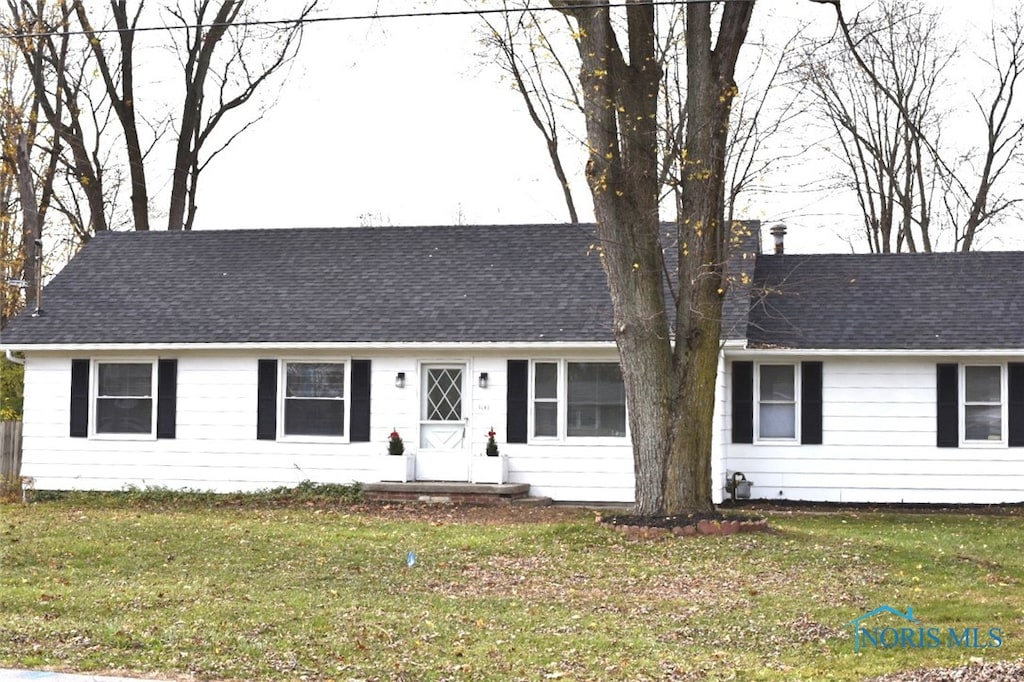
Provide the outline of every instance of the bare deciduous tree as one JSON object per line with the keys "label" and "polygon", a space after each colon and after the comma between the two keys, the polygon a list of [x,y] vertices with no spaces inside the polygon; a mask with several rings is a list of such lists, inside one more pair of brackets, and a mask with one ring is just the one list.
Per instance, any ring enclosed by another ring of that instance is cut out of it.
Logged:
{"label": "bare deciduous tree", "polygon": [[836,154],[842,168],[843,185],[854,192],[863,217],[863,231],[872,252],[932,250],[931,217],[932,199],[941,180],[928,145],[939,141],[946,112],[939,93],[945,83],[944,74],[957,52],[957,45],[942,38],[938,16],[918,6],[882,2],[877,19],[858,21],[856,28],[858,56],[892,92],[888,95],[879,90],[858,66],[857,59],[847,46],[811,45],[806,51],[801,73],[808,84],[818,117],[834,133]]}
{"label": "bare deciduous tree", "polygon": [[[233,132],[222,132],[226,118],[252,100],[257,91],[291,62],[300,46],[304,21],[315,8],[316,0],[302,6],[293,20],[266,24],[256,21],[255,12],[245,0],[194,0],[190,3],[159,7],[170,20],[165,27],[179,59],[184,89],[177,115],[170,117],[155,107],[148,117],[142,115],[143,100],[139,95],[138,43],[140,19],[148,7],[141,0],[130,9],[126,0],[111,0],[109,15],[102,15],[95,5],[81,0],[7,0],[11,21],[4,28],[19,47],[24,66],[32,78],[42,117],[60,140],[64,163],[76,181],[71,194],[62,194],[54,201],[84,241],[92,233],[110,228],[110,218],[120,211],[120,183],[126,178],[130,188],[131,227],[138,230],[150,229],[153,194],[147,160],[167,129],[176,128],[174,162],[171,171],[167,229],[191,229],[197,210],[198,179],[203,169],[242,133],[261,118],[265,109],[257,108],[257,115],[236,125]],[[83,212],[79,197],[83,195],[87,209]]]}
{"label": "bare deciduous tree", "polygon": [[113,0],[110,2],[118,44],[118,57],[113,70],[103,47],[101,38],[96,34],[82,1],[73,3],[74,12],[91,48],[96,65],[102,79],[107,101],[119,120],[124,139],[131,185],[131,206],[135,230],[146,230],[150,229],[149,216],[149,199],[145,173],[145,153],[141,145],[135,111],[136,95],[134,85],[134,42],[139,19],[145,3],[140,1],[134,14],[129,21],[125,0]]}
{"label": "bare deciduous tree", "polygon": [[[577,211],[564,169],[562,138],[578,143],[568,145],[568,153],[586,153],[586,143],[578,131],[583,105],[579,82],[572,75],[571,63],[577,58],[579,37],[573,28],[559,25],[568,18],[554,16],[523,1],[503,0],[500,20],[483,14],[485,58],[498,64],[522,98],[531,121],[541,133],[568,207],[571,222],[577,222]],[[728,221],[733,219],[741,193],[755,189],[765,192],[764,178],[775,169],[801,155],[807,145],[781,152],[765,153],[770,140],[794,127],[801,113],[798,101],[794,96],[778,96],[782,91],[781,82],[790,76],[786,57],[802,39],[802,26],[777,44],[763,35],[754,60],[746,66],[732,110],[728,148],[726,210]],[[685,16],[681,5],[656,9],[655,23],[659,33],[657,54],[662,73],[659,119],[661,139],[661,167],[659,173],[664,210],[678,204],[682,170],[680,161],[685,139],[686,122],[684,101],[686,97]],[[799,93],[801,81],[789,84]]]}
{"label": "bare deciduous tree", "polygon": [[25,281],[24,287],[9,287],[2,281],[3,294],[0,309],[0,326],[23,307],[36,307],[43,253],[39,246],[45,214],[51,202],[59,158],[57,151],[59,140],[52,142],[39,159],[38,172],[33,172],[29,156],[39,130],[39,100],[35,97],[33,84],[19,68],[20,56],[12,44],[0,43],[0,67],[2,74],[0,85],[0,191],[0,277]]}
{"label": "bare deciduous tree", "polygon": [[755,2],[726,2],[715,22],[709,3],[686,3],[686,119],[677,225],[671,239],[679,244],[672,252],[678,274],[673,300],[666,301],[666,253],[659,213],[663,145],[659,121],[663,70],[654,7],[645,3],[626,3],[622,49],[608,2],[552,0],[552,4],[576,21],[589,155],[586,172],[594,203],[600,255],[607,276],[614,312],[614,328],[630,413],[636,480],[636,513],[666,515],[711,508],[711,431],[724,288],[723,263],[730,230],[724,219],[725,161],[731,104],[736,94],[735,70]]}
{"label": "bare deciduous tree", "polygon": [[[953,84],[947,76],[951,66],[964,63],[964,51],[943,34],[940,16],[919,5],[880,2],[878,18],[846,21],[838,2],[828,2],[836,7],[844,46],[810,62],[805,72],[820,105],[835,132],[850,188],[855,192],[864,215],[864,232],[871,249],[875,252],[933,250],[941,230],[951,232],[954,250],[971,251],[981,230],[1002,217],[1020,202],[1021,194],[1007,184],[1010,173],[1021,166],[1024,123],[1014,100],[1024,58],[1024,30],[1017,10],[1006,24],[993,29],[986,62],[991,80],[972,78],[972,84]],[[968,129],[981,127],[980,144],[966,149],[959,144],[971,134],[943,137],[943,125],[953,116],[950,92],[967,92],[976,114],[964,120]]]}
{"label": "bare deciduous tree", "polygon": [[36,0],[34,5],[26,0],[7,0],[12,24],[5,27],[20,52],[25,67],[33,85],[33,94],[42,118],[54,134],[54,146],[60,145],[62,169],[73,182],[75,191],[84,195],[88,210],[79,211],[79,224],[88,226],[88,231],[79,237],[108,229],[105,207],[105,183],[100,146],[92,133],[105,125],[102,114],[91,107],[92,101],[88,93],[87,60],[71,47],[70,23],[73,9],[63,1],[52,7],[43,0]]}
{"label": "bare deciduous tree", "polygon": [[[737,216],[737,207],[742,194],[751,192],[760,181],[783,166],[796,163],[803,158],[811,144],[805,135],[794,135],[794,128],[800,124],[803,113],[799,98],[807,84],[801,79],[791,82],[787,57],[803,40],[803,26],[800,26],[780,44],[771,44],[763,34],[755,52],[755,59],[733,104],[727,150],[727,186],[725,199],[727,224],[743,216]],[[777,147],[769,154],[766,149],[770,143],[784,136],[799,138],[796,145],[784,151]],[[784,85],[789,85],[789,95],[781,95],[786,89]]]}
{"label": "bare deciduous tree", "polygon": [[[208,150],[213,135],[227,115],[250,101],[261,85],[290,62],[299,48],[305,19],[314,11],[317,0],[302,6],[295,22],[282,26],[261,26],[248,20],[252,18],[244,9],[244,0],[198,0],[189,15],[178,7],[169,10],[175,21],[185,32],[185,39],[178,43],[178,53],[183,59],[185,94],[178,124],[178,132],[168,218],[168,229],[191,229],[195,218],[198,180],[203,169],[236,138],[260,119],[263,114],[245,123],[212,151]],[[259,45],[259,50],[253,50],[253,45]]]}
{"label": "bare deciduous tree", "polygon": [[[505,11],[500,14],[501,21],[490,21],[486,15],[480,15],[486,27],[483,41],[489,55],[511,79],[516,91],[520,93],[531,122],[543,137],[553,171],[561,187],[570,222],[575,225],[579,219],[570,183],[561,158],[560,137],[563,127],[559,115],[560,109],[570,109],[582,114],[583,107],[578,87],[560,54],[552,45],[543,15],[526,7],[516,8],[507,0],[502,0]],[[555,83],[551,83],[553,73]]]}
{"label": "bare deciduous tree", "polygon": [[1024,64],[1024,23],[1019,5],[1002,26],[993,26],[989,44],[990,56],[984,59],[991,81],[987,89],[972,95],[972,101],[983,126],[983,144],[966,158],[966,163],[949,176],[949,184],[953,190],[945,206],[950,222],[956,227],[955,242],[961,251],[970,251],[975,244],[978,232],[985,226],[1015,208],[1023,198],[1020,192],[1012,192],[1006,188],[1012,170],[1020,169],[1024,147],[1024,118],[1016,101]]}

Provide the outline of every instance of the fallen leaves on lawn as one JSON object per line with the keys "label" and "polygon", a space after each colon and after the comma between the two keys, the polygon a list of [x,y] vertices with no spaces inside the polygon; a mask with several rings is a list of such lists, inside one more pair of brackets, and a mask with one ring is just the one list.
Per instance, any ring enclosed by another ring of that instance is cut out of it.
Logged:
{"label": "fallen leaves on lawn", "polygon": [[864,682],[1020,682],[1024,677],[1024,659],[1013,662],[972,662],[967,665],[952,668],[920,669],[900,672],[873,678]]}

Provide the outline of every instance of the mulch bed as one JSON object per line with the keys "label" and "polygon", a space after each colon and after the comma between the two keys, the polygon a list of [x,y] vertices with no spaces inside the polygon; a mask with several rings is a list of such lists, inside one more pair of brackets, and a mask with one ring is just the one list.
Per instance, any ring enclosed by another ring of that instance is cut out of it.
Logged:
{"label": "mulch bed", "polygon": [[[753,500],[729,501],[720,505],[717,511],[704,514],[642,517],[630,515],[598,516],[598,522],[621,532],[628,537],[638,539],[651,539],[673,536],[719,535],[770,530],[766,518],[749,514],[760,512],[858,512],[927,513],[968,513],[990,515],[1024,515],[1024,504],[979,505],[963,504],[947,504],[939,505],[892,503],[888,504]],[[1018,678],[1024,682],[1024,674]]]}
{"label": "mulch bed", "polygon": [[768,511],[786,512],[790,511],[817,512],[878,512],[935,514],[940,513],[969,514],[1003,516],[1011,516],[1024,515],[1024,503],[977,504],[957,503],[932,504],[916,503],[872,503],[774,500],[754,499],[752,500],[726,500],[720,505],[720,509],[751,512]]}
{"label": "mulch bed", "polygon": [[700,514],[690,514],[674,516],[648,516],[618,515],[598,518],[598,522],[621,532],[628,537],[639,539],[651,539],[674,536],[715,535],[729,535],[742,532],[760,532],[768,529],[767,519],[753,516],[728,515],[716,512]]}

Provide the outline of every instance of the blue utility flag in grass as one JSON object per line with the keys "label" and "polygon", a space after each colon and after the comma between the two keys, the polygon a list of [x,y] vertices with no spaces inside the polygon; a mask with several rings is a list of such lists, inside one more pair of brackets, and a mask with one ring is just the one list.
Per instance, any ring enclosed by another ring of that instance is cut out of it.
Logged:
{"label": "blue utility flag in grass", "polygon": [[416,558],[416,553],[413,551],[409,551],[406,559],[408,568],[412,568],[416,563],[417,559]]}

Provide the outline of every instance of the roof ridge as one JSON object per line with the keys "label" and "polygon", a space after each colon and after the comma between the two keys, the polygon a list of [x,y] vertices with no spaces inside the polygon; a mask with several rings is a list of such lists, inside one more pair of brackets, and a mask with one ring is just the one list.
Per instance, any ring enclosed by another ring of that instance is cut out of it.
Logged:
{"label": "roof ridge", "polygon": [[795,259],[812,257],[817,258],[827,257],[832,258],[891,258],[940,257],[965,258],[997,254],[1024,254],[1024,250],[1018,249],[993,249],[991,250],[978,250],[966,252],[954,251],[919,252],[877,253],[788,253],[784,254],[764,253],[758,255],[758,259]]}
{"label": "roof ridge", "polygon": [[596,227],[596,223],[481,223],[459,225],[433,224],[365,226],[361,225],[266,227],[216,228],[185,230],[107,230],[94,234],[93,238],[115,235],[121,236],[132,235],[174,235],[197,234],[230,234],[249,233],[270,234],[300,231],[305,232],[324,232],[392,230],[465,230],[494,229],[587,229]]}

